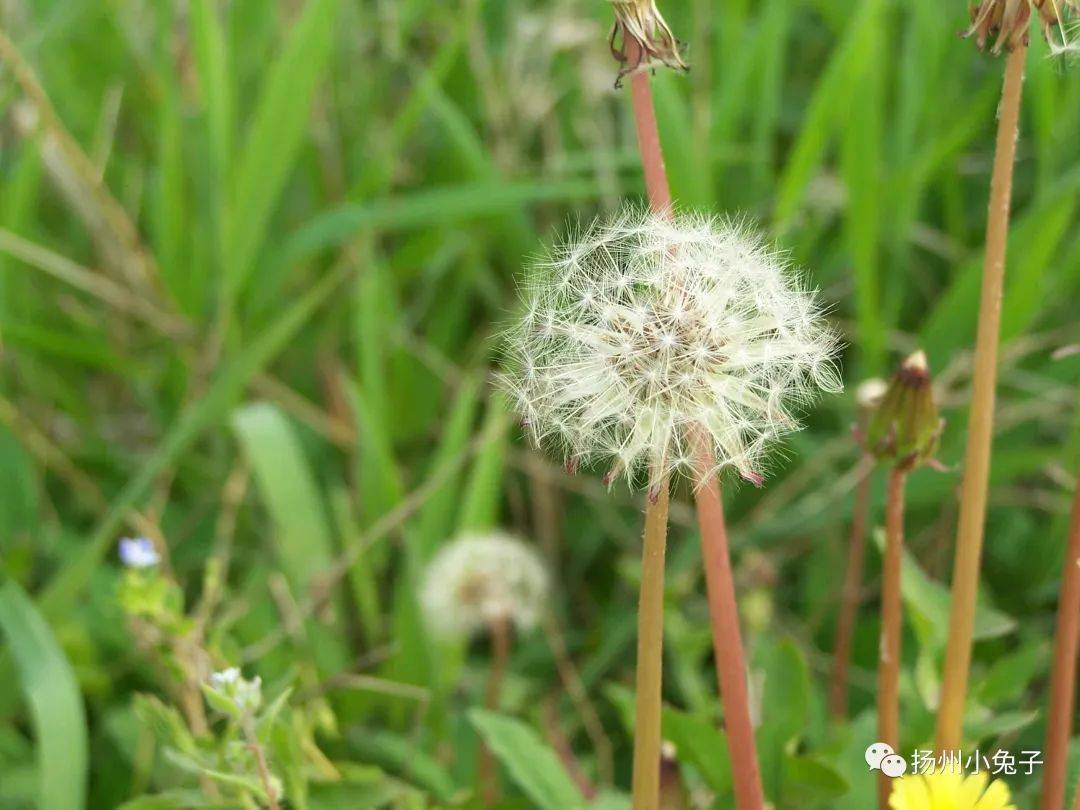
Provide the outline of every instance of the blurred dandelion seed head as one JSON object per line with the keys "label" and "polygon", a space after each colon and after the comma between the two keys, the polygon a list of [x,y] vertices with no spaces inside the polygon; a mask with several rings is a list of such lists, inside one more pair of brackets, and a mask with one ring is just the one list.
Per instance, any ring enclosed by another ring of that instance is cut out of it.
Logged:
{"label": "blurred dandelion seed head", "polygon": [[[977,46],[984,50],[988,41],[993,38],[992,53],[998,54],[1004,49],[1010,51],[1028,41],[1030,20],[1034,13],[1053,55],[1076,54],[1080,49],[1070,38],[1069,17],[1076,12],[1078,7],[1075,0],[983,0],[970,6],[972,24],[965,33],[965,37],[975,36]],[[1053,30],[1056,27],[1060,30],[1056,36]]]}
{"label": "blurred dandelion seed head", "polygon": [[[745,224],[696,214],[677,214],[672,218],[629,207],[611,221],[598,221],[556,247],[549,257],[532,268],[521,286],[525,314],[506,332],[503,381],[534,443],[559,449],[571,462],[596,461],[611,465],[609,481],[622,472],[631,480],[647,469],[650,485],[679,472],[699,482],[728,466],[754,481],[766,447],[775,438],[798,428],[794,410],[810,401],[817,390],[838,391],[842,387],[833,357],[839,341],[825,323],[816,296],[802,285],[783,258]],[[694,454],[693,432],[707,443],[714,464],[705,470]]]}
{"label": "blurred dandelion seed head", "polygon": [[429,625],[441,635],[451,637],[467,636],[482,630],[497,622],[513,623],[519,630],[528,630],[537,624],[548,589],[548,574],[537,553],[523,541],[499,532],[480,535],[465,535],[442,548],[429,565],[422,585],[421,602]]}

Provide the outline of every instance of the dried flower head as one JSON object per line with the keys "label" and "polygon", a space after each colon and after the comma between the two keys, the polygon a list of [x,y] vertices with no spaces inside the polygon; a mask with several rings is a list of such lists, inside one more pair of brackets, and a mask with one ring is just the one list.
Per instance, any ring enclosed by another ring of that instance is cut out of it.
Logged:
{"label": "dried flower head", "polygon": [[[683,71],[689,70],[680,53],[680,45],[653,0],[611,0],[615,18],[609,41],[612,53],[621,65],[616,83],[619,87],[623,76],[660,65]],[[636,42],[637,47],[627,51],[630,41]]]}
{"label": "dried flower head", "polygon": [[[825,325],[815,295],[804,288],[781,257],[744,224],[695,214],[659,215],[628,208],[611,222],[597,222],[560,246],[526,278],[522,286],[525,313],[507,333],[504,382],[535,444],[555,445],[574,468],[579,460],[609,463],[608,483],[624,471],[630,480],[646,469],[652,485],[679,471],[700,483],[729,465],[753,483],[760,483],[759,461],[773,438],[798,428],[791,407],[807,402],[816,387],[835,392],[842,387],[832,358],[838,339]],[[698,445],[706,445],[712,462],[704,469]]]}
{"label": "dried flower head", "polygon": [[874,411],[867,434],[867,450],[878,458],[904,468],[910,468],[933,460],[943,428],[943,422],[939,415],[932,388],[927,358],[924,352],[917,351],[905,359],[890,383],[884,396]]}
{"label": "dried flower head", "polygon": [[156,549],[152,540],[145,537],[123,538],[118,542],[118,555],[121,561],[126,567],[138,569],[153,567],[159,564],[161,560],[160,554]]}
{"label": "dried flower head", "polygon": [[533,627],[538,620],[548,588],[548,575],[536,552],[527,543],[499,532],[480,535],[465,535],[442,548],[429,565],[423,585],[421,602],[429,624],[443,636],[466,636],[491,626],[494,622],[509,622],[524,630]]}
{"label": "dried flower head", "polygon": [[[1077,8],[1076,0],[982,0],[970,6],[972,25],[965,33],[965,37],[975,36],[978,47],[983,50],[990,37],[994,37],[992,52],[997,55],[1003,48],[1012,51],[1016,46],[1027,43],[1030,20],[1034,12],[1037,16],[1045,38],[1053,50],[1058,52],[1072,50],[1065,34],[1067,16]],[[1060,40],[1052,33],[1055,25],[1061,30]]]}

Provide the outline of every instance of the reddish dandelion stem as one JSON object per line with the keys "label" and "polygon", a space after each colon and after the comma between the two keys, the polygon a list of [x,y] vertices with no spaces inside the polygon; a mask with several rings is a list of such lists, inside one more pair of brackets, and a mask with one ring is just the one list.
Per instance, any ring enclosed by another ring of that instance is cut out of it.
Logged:
{"label": "reddish dandelion stem", "polygon": [[852,639],[862,591],[862,578],[865,556],[865,535],[870,506],[873,462],[869,457],[864,457],[860,463],[859,477],[856,489],[848,547],[848,560],[842,589],[835,644],[829,704],[831,713],[837,719],[845,718],[847,712],[848,678]]}
{"label": "reddish dandelion stem", "polygon": [[[899,672],[901,649],[902,615],[901,602],[901,568],[902,564],[904,495],[907,473],[902,467],[892,468],[889,476],[886,509],[886,535],[882,569],[880,646],[879,650],[877,706],[878,722],[878,740],[891,746],[895,752],[900,750],[899,729]],[[879,771],[878,776],[879,809],[887,810],[892,779]]]}
{"label": "reddish dandelion stem", "polygon": [[[506,620],[496,620],[490,624],[490,633],[492,662],[486,688],[485,708],[491,711],[498,710],[502,687],[509,656],[511,632],[509,624]],[[489,807],[494,805],[501,798],[497,773],[494,760],[488,747],[482,742],[477,765],[477,775],[484,804]]]}
{"label": "reddish dandelion stem", "polygon": [[[734,583],[720,488],[717,478],[713,475],[696,493],[697,516],[702,539],[703,562],[713,635],[714,656],[723,708],[736,804],[738,810],[760,810],[765,806],[749,704],[746,663],[739,625]],[[699,442],[698,452],[704,470],[713,467],[706,448]]]}
{"label": "reddish dandelion stem", "polygon": [[1078,486],[1074,500],[1067,547],[1064,561],[1055,635],[1055,646],[1051,677],[1045,748],[1046,753],[1040,810],[1062,810],[1065,801],[1067,756],[1075,703],[1078,645],[1080,638],[1080,486]]}

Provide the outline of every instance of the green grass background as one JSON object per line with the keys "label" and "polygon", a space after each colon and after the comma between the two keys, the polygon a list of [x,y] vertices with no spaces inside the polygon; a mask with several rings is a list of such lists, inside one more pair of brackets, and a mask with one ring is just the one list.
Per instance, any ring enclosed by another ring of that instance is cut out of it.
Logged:
{"label": "green grass background", "polygon": [[[332,694],[338,732],[320,740],[335,761],[370,768],[372,806],[441,806],[469,793],[477,728],[507,749],[507,806],[534,807],[538,790],[511,763],[545,761],[546,701],[589,778],[628,787],[627,685],[631,684],[640,500],[620,487],[606,494],[592,470],[573,478],[525,446],[489,382],[494,330],[513,310],[515,272],[563,228],[643,193],[627,96],[612,87],[616,69],[605,44],[611,9],[602,0],[188,0],[11,0],[0,18],[24,65],[6,46],[0,78],[0,570],[0,807],[112,807],[160,784],[145,756],[132,696],[162,687],[125,630],[116,602],[115,540],[150,521],[167,539],[176,576],[194,600],[208,558],[228,558],[229,644],[237,662],[271,680],[349,667],[392,689]],[[669,0],[662,9],[685,44],[690,74],[657,73],[654,85],[667,166],[679,205],[755,218],[819,287],[848,343],[842,360],[848,393],[822,401],[774,458],[767,487],[729,486],[727,495],[740,591],[765,722],[761,742],[768,791],[779,807],[865,807],[873,787],[861,756],[872,735],[876,552],[869,553],[868,600],[857,630],[850,727],[826,723],[824,700],[856,460],[853,387],[917,346],[928,351],[948,424],[939,458],[954,469],[961,459],[1001,61],[956,37],[968,18],[959,0]],[[1056,583],[1080,448],[1077,396],[1080,266],[1080,76],[1033,37],[1026,82],[1003,315],[1003,343],[983,584],[987,606],[973,672],[972,738],[1014,750],[1040,747]],[[447,652],[432,645],[416,613],[415,583],[426,559],[458,531],[500,525],[538,542],[557,576],[551,612],[583,692],[569,697],[549,633],[535,632],[517,643],[502,716],[480,716],[486,648]],[[680,492],[669,555],[665,734],[678,742],[685,783],[729,807],[695,530]],[[920,470],[909,481],[907,611],[903,691],[906,746],[930,738],[959,475]],[[267,586],[276,573],[303,610],[330,570],[337,572],[325,611],[299,635],[282,632],[282,606]],[[1010,779],[1025,807],[1035,780]],[[225,485],[248,480],[234,511]]]}

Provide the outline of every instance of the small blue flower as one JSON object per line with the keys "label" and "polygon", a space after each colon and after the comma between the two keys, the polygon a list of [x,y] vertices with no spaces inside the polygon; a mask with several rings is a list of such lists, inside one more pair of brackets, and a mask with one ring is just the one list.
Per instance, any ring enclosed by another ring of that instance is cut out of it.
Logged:
{"label": "small blue flower", "polygon": [[120,559],[126,567],[139,569],[153,567],[160,563],[161,557],[151,540],[145,537],[123,538],[118,543],[118,552]]}

